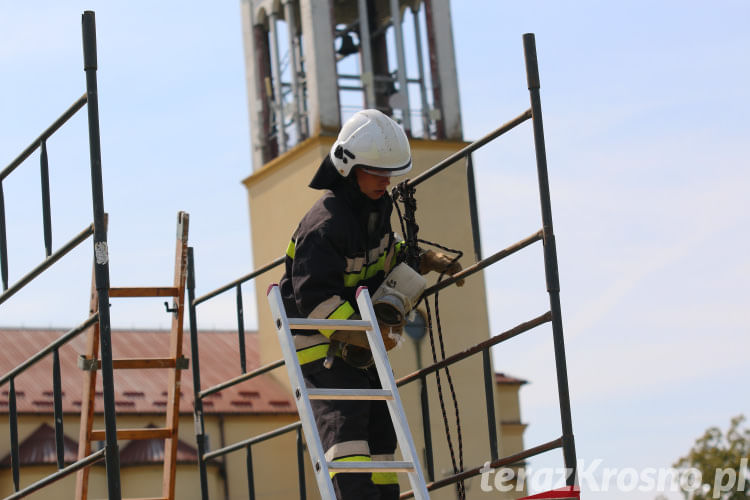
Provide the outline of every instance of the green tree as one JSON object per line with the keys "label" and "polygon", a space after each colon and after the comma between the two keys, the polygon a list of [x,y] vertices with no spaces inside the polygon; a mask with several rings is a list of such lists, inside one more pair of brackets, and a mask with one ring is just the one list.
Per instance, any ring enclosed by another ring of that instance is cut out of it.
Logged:
{"label": "green tree", "polygon": [[718,499],[725,500],[747,500],[750,496],[750,476],[748,472],[748,456],[750,456],[750,428],[741,427],[745,419],[744,415],[740,415],[731,419],[729,428],[725,435],[718,427],[712,427],[707,430],[702,437],[698,438],[688,454],[677,461],[674,466],[678,468],[694,468],[700,471],[702,475],[702,483],[700,488],[693,492],[683,492],[686,498],[696,500]]}

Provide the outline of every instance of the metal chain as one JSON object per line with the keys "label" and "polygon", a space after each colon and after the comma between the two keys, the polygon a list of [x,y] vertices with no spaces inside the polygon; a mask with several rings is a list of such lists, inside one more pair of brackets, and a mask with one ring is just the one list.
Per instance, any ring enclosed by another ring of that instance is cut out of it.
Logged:
{"label": "metal chain", "polygon": [[[448,365],[447,365],[444,369],[449,386],[451,396],[453,403],[456,421],[459,463],[457,468],[454,452],[452,439],[448,424],[448,420],[442,393],[442,386],[439,369],[436,373],[438,392],[442,415],[453,466],[456,474],[464,470],[463,455],[463,444],[459,408],[455,389]],[[439,290],[434,297],[436,322],[440,347],[441,360],[446,359],[439,309]],[[429,305],[429,301],[425,300],[433,361],[434,363],[438,362],[435,350],[435,344]],[[455,254],[450,265],[459,260],[463,253],[459,250],[455,250],[424,240],[419,239],[420,242],[432,245]],[[465,486],[463,480],[456,483],[459,500],[465,500]],[[437,282],[440,283],[444,278],[446,270],[439,275]]]}

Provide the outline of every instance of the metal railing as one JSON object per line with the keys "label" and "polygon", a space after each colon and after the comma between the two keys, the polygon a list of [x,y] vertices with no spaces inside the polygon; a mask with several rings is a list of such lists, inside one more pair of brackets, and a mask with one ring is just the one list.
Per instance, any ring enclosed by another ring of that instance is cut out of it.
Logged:
{"label": "metal railing", "polygon": [[[550,310],[526,322],[399,379],[396,385],[401,386],[421,380],[420,395],[428,484],[430,491],[454,484],[482,473],[483,467],[477,466],[439,480],[435,481],[427,388],[427,377],[473,355],[482,353],[489,450],[489,466],[493,468],[522,463],[526,459],[553,449],[562,448],[567,475],[566,482],[569,487],[576,483],[576,456],[572,426],[559,294],[559,278],[551,209],[539,90],[539,79],[534,34],[525,34],[523,38],[526,68],[531,107],[484,137],[472,143],[408,182],[412,186],[416,186],[462,160],[466,160],[472,232],[476,263],[428,288],[424,296],[433,295],[459,280],[464,279],[537,242],[542,240],[546,280],[550,304]],[[552,324],[555,360],[562,429],[561,437],[506,457],[499,457],[494,404],[493,378],[490,350],[494,346],[546,323]],[[530,119],[532,119],[542,219],[542,229],[486,258],[482,258],[474,182],[472,153]],[[297,430],[297,445],[300,498],[305,499],[304,470],[301,461],[302,447],[299,422],[281,428],[225,447],[206,454],[202,401],[204,397],[282,366],[283,359],[248,372],[243,356],[241,363],[242,375],[201,392],[197,335],[196,306],[231,289],[236,290],[239,342],[244,356],[244,333],[241,291],[241,285],[284,263],[284,256],[222,287],[195,299],[194,294],[194,266],[191,248],[189,256],[188,280],[195,401],[195,416],[203,499],[208,500],[205,462],[210,459],[244,448],[248,451],[246,460],[250,498],[255,498],[250,447],[254,444],[291,431]],[[411,490],[401,494],[401,498],[412,497]]]}
{"label": "metal railing", "polygon": [[[94,266],[94,277],[98,295],[98,311],[77,327],[68,332],[0,378],[0,386],[8,384],[12,478],[15,493],[7,498],[21,498],[76,471],[102,460],[106,463],[109,499],[120,500],[119,456],[116,435],[109,309],[109,274],[105,216],[103,201],[97,82],[96,75],[97,65],[95,13],[87,10],[82,16],[82,31],[86,93],[81,97],[4,169],[0,173],[0,272],[3,284],[3,292],[0,296],[0,305],[93,234]],[[100,331],[106,443],[105,448],[80,459],[64,468],[62,399],[59,348],[98,322]],[[51,209],[49,183],[49,165],[46,141],[84,106],[87,106],[93,216],[93,223],[56,251],[52,251]],[[24,488],[20,489],[20,472],[15,378],[50,354],[53,356],[53,395],[56,449],[58,471]],[[2,181],[39,148],[40,162],[45,260],[9,287],[8,281],[8,259],[5,210]]]}

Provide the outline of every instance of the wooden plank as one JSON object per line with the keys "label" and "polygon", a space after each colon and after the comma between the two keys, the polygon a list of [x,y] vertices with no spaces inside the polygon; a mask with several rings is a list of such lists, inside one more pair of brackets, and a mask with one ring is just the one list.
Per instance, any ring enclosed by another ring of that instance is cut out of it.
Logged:
{"label": "wooden plank", "polygon": [[[113,359],[113,369],[139,369],[162,368],[174,368],[176,365],[176,360],[171,358],[130,358],[126,359]],[[102,365],[99,362],[99,367]]]}
{"label": "wooden plank", "polygon": [[[142,429],[118,429],[117,434],[118,440],[135,440],[158,439],[164,439],[172,436],[172,430],[167,428],[146,428]],[[91,441],[101,441],[105,440],[105,430],[91,430]]]}
{"label": "wooden plank", "polygon": [[109,291],[109,297],[176,297],[178,294],[178,289],[175,287],[111,287]]}
{"label": "wooden plank", "polygon": [[[170,358],[129,358],[113,359],[113,369],[160,369],[175,368],[179,370],[189,369],[189,360],[183,357],[178,360]],[[79,355],[78,363],[78,367],[85,371],[95,371],[101,369],[101,361],[89,359]]]}

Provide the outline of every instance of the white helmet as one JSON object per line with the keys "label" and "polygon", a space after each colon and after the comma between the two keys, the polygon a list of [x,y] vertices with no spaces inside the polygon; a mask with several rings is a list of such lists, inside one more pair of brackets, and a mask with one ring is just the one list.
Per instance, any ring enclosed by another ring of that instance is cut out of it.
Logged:
{"label": "white helmet", "polygon": [[360,167],[369,173],[384,176],[394,176],[404,174],[410,171],[412,166],[409,142],[403,129],[395,121],[376,109],[367,109],[355,113],[343,126],[330,152],[330,158],[338,173],[344,177],[348,176],[353,167]]}

